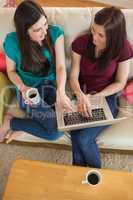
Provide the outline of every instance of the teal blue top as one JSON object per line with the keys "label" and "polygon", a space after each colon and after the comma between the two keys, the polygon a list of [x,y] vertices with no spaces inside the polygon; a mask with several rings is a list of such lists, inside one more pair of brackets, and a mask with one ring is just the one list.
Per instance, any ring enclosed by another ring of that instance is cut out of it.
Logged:
{"label": "teal blue top", "polygon": [[[44,48],[43,50],[43,54],[48,60],[50,64],[50,68],[47,76],[43,77],[44,76],[38,77],[40,76],[36,76],[30,72],[24,71],[22,67],[21,59],[21,55],[19,43],[16,32],[10,32],[12,33],[8,33],[6,37],[3,45],[6,55],[16,63],[16,72],[20,77],[24,84],[28,86],[36,86],[40,84],[44,80],[49,80],[55,82],[56,77],[56,73],[55,66],[52,61],[52,56],[48,49]],[[49,25],[49,31],[51,39],[54,45],[57,39],[60,35],[64,35],[64,33],[63,29],[59,26],[53,25]]]}

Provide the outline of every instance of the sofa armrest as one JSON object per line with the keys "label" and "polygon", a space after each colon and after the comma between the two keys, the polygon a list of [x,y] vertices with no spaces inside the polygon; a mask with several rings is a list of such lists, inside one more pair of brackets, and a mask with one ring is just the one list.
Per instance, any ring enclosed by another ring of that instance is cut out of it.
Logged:
{"label": "sofa armrest", "polygon": [[4,113],[6,110],[8,106],[11,102],[13,95],[13,91],[11,89],[12,84],[9,80],[6,75],[1,72],[0,73],[0,125],[3,121]]}

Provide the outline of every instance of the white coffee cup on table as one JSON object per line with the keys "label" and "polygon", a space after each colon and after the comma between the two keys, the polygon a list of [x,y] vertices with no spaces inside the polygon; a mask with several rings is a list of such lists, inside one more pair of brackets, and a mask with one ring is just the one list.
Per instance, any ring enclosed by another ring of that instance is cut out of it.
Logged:
{"label": "white coffee cup on table", "polygon": [[96,185],[100,183],[101,183],[101,179],[102,179],[101,173],[97,170],[93,169],[95,170],[89,170],[86,175],[85,180],[82,181],[82,184],[86,184],[95,186]]}

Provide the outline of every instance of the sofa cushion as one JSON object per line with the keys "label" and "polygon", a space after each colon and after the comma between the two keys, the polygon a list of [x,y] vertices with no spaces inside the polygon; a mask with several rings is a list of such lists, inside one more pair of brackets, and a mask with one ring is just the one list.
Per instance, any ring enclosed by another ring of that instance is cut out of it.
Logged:
{"label": "sofa cushion", "polygon": [[133,150],[133,136],[132,132],[133,124],[133,118],[129,118],[124,121],[116,124],[115,124],[108,128],[104,131],[101,134],[97,139],[97,141],[100,147],[103,148],[111,149],[128,150]]}
{"label": "sofa cushion", "polygon": [[14,8],[1,8],[0,11],[0,23],[1,27],[0,34],[0,50],[3,50],[3,45],[2,45],[5,38],[6,34],[12,31],[14,31],[13,17],[15,10]]}
{"label": "sofa cushion", "polygon": [[6,73],[6,58],[4,53],[2,52],[0,52],[0,72]]}
{"label": "sofa cushion", "polygon": [[61,137],[58,139],[53,141],[49,141],[45,139],[40,138],[32,135],[28,133],[24,132],[20,131],[22,132],[18,132],[21,134],[14,140],[17,141],[25,142],[38,143],[43,143],[58,144],[66,145],[70,146],[71,144],[71,142],[70,135],[66,133]]}

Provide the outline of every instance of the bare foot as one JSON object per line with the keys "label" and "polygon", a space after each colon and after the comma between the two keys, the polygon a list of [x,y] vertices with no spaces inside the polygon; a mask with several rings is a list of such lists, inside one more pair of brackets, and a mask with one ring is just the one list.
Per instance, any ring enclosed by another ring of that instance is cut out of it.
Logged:
{"label": "bare foot", "polygon": [[22,131],[13,131],[12,130],[8,131],[8,134],[6,136],[7,140],[6,141],[7,144],[11,142],[11,141],[16,139],[18,136],[22,135]]}
{"label": "bare foot", "polygon": [[7,113],[8,114],[5,114],[4,120],[2,125],[0,125],[0,142],[3,142],[5,138],[6,135],[10,129],[10,120],[11,120],[13,116],[12,115]]}

